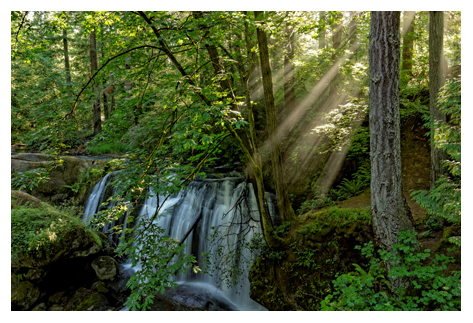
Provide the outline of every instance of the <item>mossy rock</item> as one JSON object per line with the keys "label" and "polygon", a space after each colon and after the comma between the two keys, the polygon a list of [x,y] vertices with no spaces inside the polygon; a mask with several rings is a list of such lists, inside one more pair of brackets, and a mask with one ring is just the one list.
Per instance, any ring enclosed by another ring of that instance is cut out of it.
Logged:
{"label": "mossy rock", "polygon": [[65,311],[101,311],[106,310],[110,308],[110,304],[105,296],[97,292],[95,292],[85,288],[79,288],[74,295],[69,301],[64,308]]}
{"label": "mossy rock", "polygon": [[39,208],[42,206],[42,202],[37,198],[31,195],[21,191],[15,190],[11,190],[11,209],[18,208],[18,207],[27,205],[31,208]]}
{"label": "mossy rock", "polygon": [[25,280],[20,280],[18,276],[14,273],[11,274],[11,310],[27,310],[31,308],[41,295],[39,288],[30,282]]}

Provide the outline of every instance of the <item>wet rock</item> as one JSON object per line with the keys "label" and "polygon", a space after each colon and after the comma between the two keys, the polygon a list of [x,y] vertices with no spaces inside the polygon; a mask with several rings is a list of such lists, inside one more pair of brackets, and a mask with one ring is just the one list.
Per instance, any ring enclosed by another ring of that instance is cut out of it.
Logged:
{"label": "wet rock", "polygon": [[183,283],[185,284],[178,285],[175,289],[167,289],[163,294],[159,293],[154,297],[150,310],[155,311],[235,311],[239,309],[229,300],[215,291],[215,287],[208,287],[204,284]]}
{"label": "wet rock", "polygon": [[92,262],[92,266],[98,278],[103,281],[108,280],[112,280],[117,276],[118,270],[118,264],[116,260],[111,257],[107,256],[101,256],[97,258]]}

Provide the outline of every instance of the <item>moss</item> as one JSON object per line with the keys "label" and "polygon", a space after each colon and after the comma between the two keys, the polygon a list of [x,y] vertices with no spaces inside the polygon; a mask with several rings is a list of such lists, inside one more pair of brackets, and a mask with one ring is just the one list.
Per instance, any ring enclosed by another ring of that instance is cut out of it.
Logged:
{"label": "moss", "polygon": [[16,206],[11,212],[11,250],[13,259],[19,252],[25,252],[29,253],[41,251],[47,253],[51,244],[59,240],[69,231],[85,227],[79,219],[68,215],[45,203],[41,203],[38,207],[30,207],[29,204]]}

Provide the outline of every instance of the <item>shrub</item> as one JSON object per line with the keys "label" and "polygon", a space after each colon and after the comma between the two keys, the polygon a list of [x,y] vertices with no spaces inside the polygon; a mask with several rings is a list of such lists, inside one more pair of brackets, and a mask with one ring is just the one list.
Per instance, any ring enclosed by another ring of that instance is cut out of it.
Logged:
{"label": "shrub", "polygon": [[[366,243],[363,248],[357,245],[356,249],[361,249],[362,255],[370,259],[369,268],[365,270],[356,264],[353,264],[356,271],[341,275],[334,281],[333,292],[327,296],[321,303],[321,310],[381,310],[385,311],[400,310],[461,310],[461,272],[455,272],[451,275],[446,274],[447,263],[455,261],[443,255],[436,255],[431,265],[424,265],[425,260],[430,256],[429,249],[416,254],[412,244],[415,240],[415,234],[409,231],[404,231],[399,234],[399,242],[392,247],[396,254],[379,250],[380,258],[374,256],[373,242]],[[393,267],[388,273],[387,278],[405,278],[411,282],[411,288],[406,290],[400,289],[391,291],[389,282],[385,276],[385,272],[382,261],[395,263]]]}

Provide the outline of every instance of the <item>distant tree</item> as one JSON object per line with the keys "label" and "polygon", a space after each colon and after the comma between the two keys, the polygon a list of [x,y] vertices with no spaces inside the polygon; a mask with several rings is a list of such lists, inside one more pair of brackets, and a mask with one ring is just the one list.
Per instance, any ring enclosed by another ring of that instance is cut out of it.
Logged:
{"label": "distant tree", "polygon": [[414,42],[414,28],[415,24],[414,21],[415,15],[415,11],[404,11],[403,20],[403,25],[402,32],[403,36],[402,55],[402,70],[407,78],[412,78],[412,65]]}
{"label": "distant tree", "polygon": [[[96,97],[93,103],[93,134],[96,135],[101,132],[101,117],[100,100],[100,96],[98,87],[98,83],[95,79],[93,82],[96,93]],[[97,58],[96,39],[95,30],[90,31],[90,49],[91,75],[93,75],[98,68]]]}
{"label": "distant tree", "polygon": [[[443,41],[444,19],[444,13],[441,11],[430,11],[429,28],[429,95],[430,101],[429,105],[430,109],[430,116],[433,120],[439,122],[441,121],[446,122],[446,115],[440,111],[436,102],[437,96],[440,88],[443,86],[446,72],[446,66],[442,62],[443,58]],[[440,177],[441,175],[445,175],[447,172],[446,168],[442,166],[442,162],[447,159],[447,155],[445,151],[435,146],[435,138],[432,138],[431,143],[431,187],[433,187],[435,183]]]}
{"label": "distant tree", "polygon": [[[400,138],[400,114],[399,97],[400,75],[399,67],[400,53],[399,27],[400,23],[400,12],[384,12],[371,12],[371,24],[369,44],[369,65],[370,71],[369,104],[371,170],[371,213],[373,228],[379,244],[382,249],[394,253],[393,245],[398,243],[398,233],[403,230],[414,231],[411,212],[402,191],[401,157]],[[391,279],[391,288],[394,290],[400,287],[406,287],[410,282],[397,279]],[[386,263],[388,270],[392,268],[392,264]]]}

